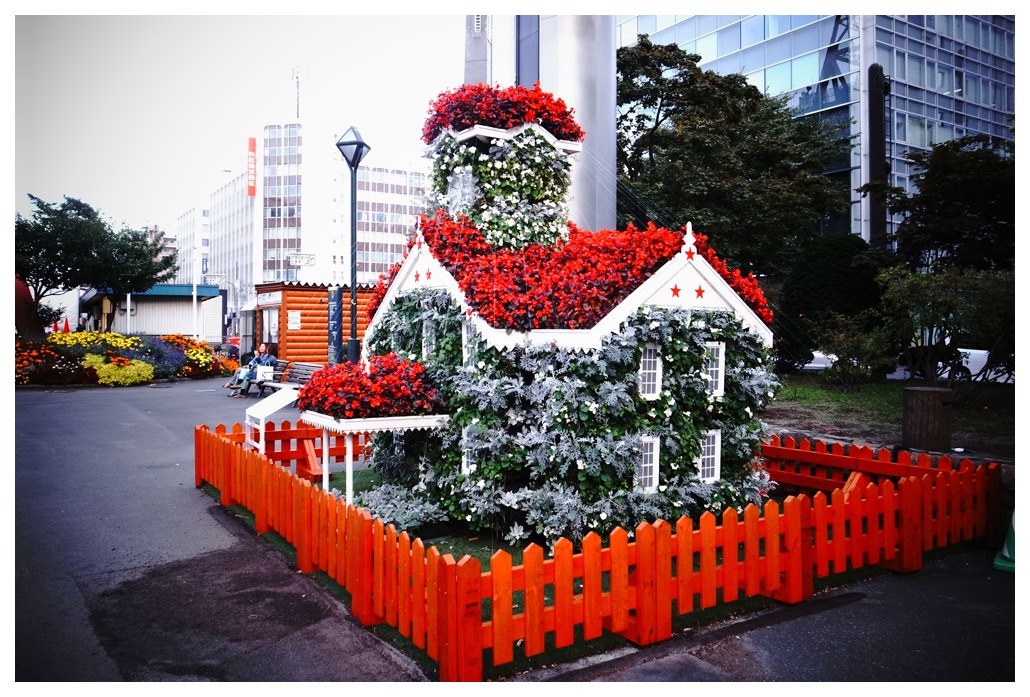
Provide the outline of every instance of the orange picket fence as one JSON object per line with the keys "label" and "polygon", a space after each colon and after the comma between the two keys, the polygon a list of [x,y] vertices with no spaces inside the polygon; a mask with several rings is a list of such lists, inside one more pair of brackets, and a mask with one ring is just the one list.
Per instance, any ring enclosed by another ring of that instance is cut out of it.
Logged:
{"label": "orange picket fence", "polygon": [[388,623],[439,664],[441,681],[482,681],[485,655],[497,666],[513,661],[516,651],[530,657],[544,652],[548,635],[557,649],[581,642],[611,631],[643,646],[672,637],[674,616],[759,594],[792,604],[813,596],[815,579],[868,565],[882,565],[901,572],[920,569],[924,551],[965,540],[990,539],[1000,512],[1000,474],[996,465],[934,463],[870,457],[820,444],[772,441],[766,447],[772,477],[791,486],[814,479],[821,484],[783,500],[700,517],[640,524],[632,531],[612,530],[606,545],[596,533],[586,535],[577,552],[570,540],[558,540],[548,557],[539,545],[529,545],[516,567],[507,551],[495,552],[486,570],[471,556],[458,561],[415,539],[291,472],[286,462],[304,449],[297,443],[312,435],[285,422],[280,429],[269,423],[266,441],[276,429],[278,461],[245,446],[242,429],[196,427],[196,486],[207,483],[219,489],[221,505],[242,505],[253,513],[258,534],[273,530],[295,547],[298,567],[303,572],[323,571],[350,594],[352,615],[366,626]]}

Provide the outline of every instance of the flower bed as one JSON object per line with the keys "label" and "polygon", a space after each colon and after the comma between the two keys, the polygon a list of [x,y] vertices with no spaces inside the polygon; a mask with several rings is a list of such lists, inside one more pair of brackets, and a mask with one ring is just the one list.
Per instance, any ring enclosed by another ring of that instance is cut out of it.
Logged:
{"label": "flower bed", "polygon": [[207,343],[179,334],[150,337],[127,336],[111,332],[92,332],[52,333],[42,340],[17,336],[15,347],[15,382],[19,385],[99,384],[113,386],[144,384],[160,378],[200,378],[228,375],[239,366],[235,361],[215,355]]}

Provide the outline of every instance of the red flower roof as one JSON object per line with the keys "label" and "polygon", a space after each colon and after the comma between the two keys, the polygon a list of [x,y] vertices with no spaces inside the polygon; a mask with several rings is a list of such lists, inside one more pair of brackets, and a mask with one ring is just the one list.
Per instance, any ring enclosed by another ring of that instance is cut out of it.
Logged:
{"label": "red flower roof", "polygon": [[[683,248],[684,233],[650,225],[643,231],[631,226],[624,230],[582,231],[570,222],[569,240],[550,246],[535,244],[517,251],[492,247],[474,225],[463,217],[456,221],[440,210],[435,217],[421,220],[422,235],[434,256],[457,281],[469,306],[491,326],[522,331],[537,329],[580,329],[592,327]],[[755,277],[730,270],[715,254],[705,236],[695,233],[695,245],[699,252],[767,324],[773,317]],[[367,310],[372,318],[401,265],[397,265],[379,283]]]}

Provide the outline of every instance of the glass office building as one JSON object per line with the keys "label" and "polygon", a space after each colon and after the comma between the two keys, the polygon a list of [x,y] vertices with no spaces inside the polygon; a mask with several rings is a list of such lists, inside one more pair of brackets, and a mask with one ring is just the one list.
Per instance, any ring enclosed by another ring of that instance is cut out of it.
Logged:
{"label": "glass office building", "polygon": [[909,189],[911,173],[903,157],[910,151],[929,150],[934,144],[967,135],[984,134],[1006,141],[1014,141],[1015,15],[625,15],[617,17],[617,46],[636,44],[638,34],[647,34],[654,44],[675,43],[688,52],[701,55],[700,67],[723,74],[742,73],[758,88],[770,96],[784,95],[802,114],[851,121],[856,144],[849,162],[842,162],[829,174],[843,181],[853,193],[850,219],[830,222],[828,228],[849,230],[867,240],[878,240],[892,225],[881,206],[853,192],[867,181],[889,177],[892,184]]}

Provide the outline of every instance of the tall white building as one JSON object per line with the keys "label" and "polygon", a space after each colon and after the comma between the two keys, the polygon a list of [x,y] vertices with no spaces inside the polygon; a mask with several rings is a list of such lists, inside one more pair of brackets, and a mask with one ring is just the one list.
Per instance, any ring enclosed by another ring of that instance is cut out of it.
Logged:
{"label": "tall white building", "polygon": [[[264,126],[259,136],[240,140],[247,143],[244,171],[234,173],[200,205],[185,212],[175,222],[180,265],[177,282],[192,283],[196,267],[196,281],[216,284],[225,290],[228,317],[253,307],[256,285],[275,281],[350,286],[351,172],[334,144],[343,133],[298,119]],[[403,256],[419,215],[428,211],[424,201],[429,161],[399,166],[385,166],[368,157],[357,171],[357,284],[372,284]]]}

